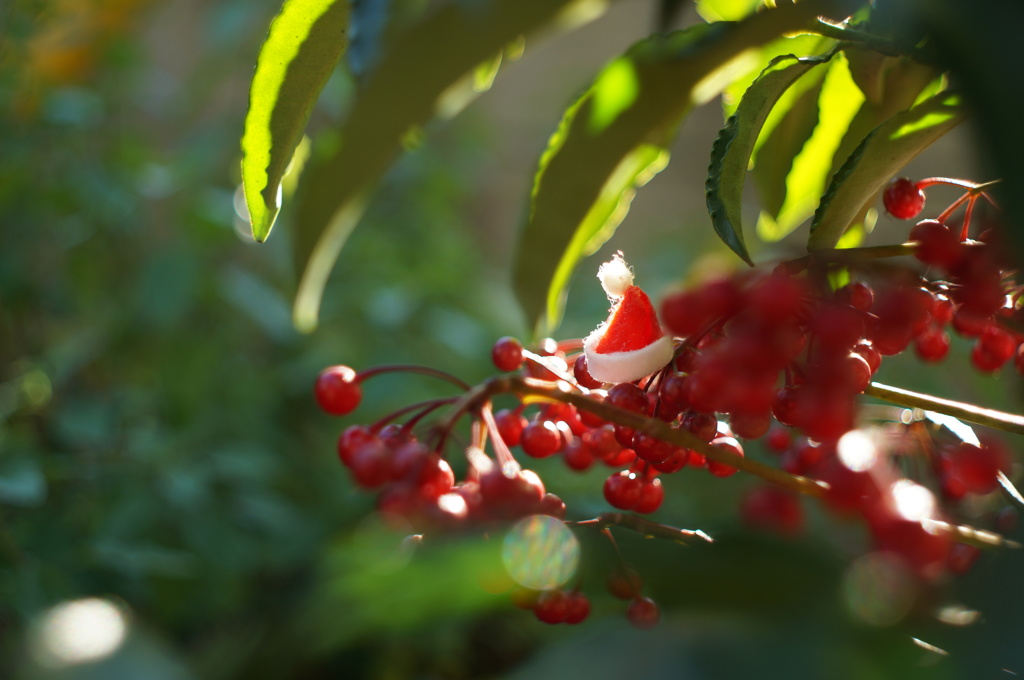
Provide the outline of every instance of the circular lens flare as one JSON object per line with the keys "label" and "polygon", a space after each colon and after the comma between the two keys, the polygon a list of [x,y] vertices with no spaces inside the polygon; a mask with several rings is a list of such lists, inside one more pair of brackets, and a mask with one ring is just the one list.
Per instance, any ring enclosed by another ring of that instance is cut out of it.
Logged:
{"label": "circular lens flare", "polygon": [[917,596],[917,582],[907,566],[898,556],[884,552],[875,552],[862,556],[852,563],[845,573],[842,587],[848,609],[856,617],[869,624],[877,626],[886,626],[894,624],[903,619],[910,610]]}
{"label": "circular lens flare", "polygon": [[530,589],[541,590],[556,588],[567,582],[575,572],[579,562],[580,548],[578,540],[562,521],[546,515],[535,515],[523,519],[514,525],[505,538],[502,553],[503,562],[510,576],[518,583]]}

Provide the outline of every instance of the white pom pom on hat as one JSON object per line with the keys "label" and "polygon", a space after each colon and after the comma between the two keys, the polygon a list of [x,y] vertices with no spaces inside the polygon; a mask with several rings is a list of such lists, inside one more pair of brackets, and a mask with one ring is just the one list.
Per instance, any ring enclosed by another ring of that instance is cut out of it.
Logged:
{"label": "white pom pom on hat", "polygon": [[626,263],[620,251],[615,254],[612,260],[604,263],[599,267],[598,276],[605,291],[609,298],[616,299],[623,297],[627,288],[633,285],[634,275],[631,269]]}

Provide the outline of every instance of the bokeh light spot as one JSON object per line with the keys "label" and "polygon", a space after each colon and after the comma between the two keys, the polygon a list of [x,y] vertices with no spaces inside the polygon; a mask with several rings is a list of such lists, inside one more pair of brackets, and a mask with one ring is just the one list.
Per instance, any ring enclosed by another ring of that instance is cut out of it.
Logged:
{"label": "bokeh light spot", "polygon": [[917,596],[917,582],[907,566],[897,555],[884,552],[874,552],[861,557],[852,563],[845,573],[842,586],[845,601],[850,612],[859,619],[871,625],[886,626],[897,623],[909,612]]}
{"label": "bokeh light spot", "polygon": [[509,575],[518,583],[528,588],[542,590],[559,587],[568,581],[576,571],[580,555],[579,541],[561,520],[545,515],[534,515],[519,521],[507,534],[503,545],[502,558]]}
{"label": "bokeh light spot", "polygon": [[30,641],[32,653],[41,665],[56,668],[97,661],[114,653],[123,644],[127,630],[127,620],[121,609],[110,601],[98,598],[88,598],[63,603],[52,608],[44,614]]}
{"label": "bokeh light spot", "polygon": [[869,435],[860,430],[851,430],[840,438],[837,445],[837,451],[839,459],[846,467],[855,472],[863,472],[873,467],[877,459],[877,447]]}
{"label": "bokeh light spot", "polygon": [[925,487],[907,479],[902,479],[892,484],[891,492],[898,513],[908,520],[917,521],[932,519],[935,513],[936,501],[932,492]]}

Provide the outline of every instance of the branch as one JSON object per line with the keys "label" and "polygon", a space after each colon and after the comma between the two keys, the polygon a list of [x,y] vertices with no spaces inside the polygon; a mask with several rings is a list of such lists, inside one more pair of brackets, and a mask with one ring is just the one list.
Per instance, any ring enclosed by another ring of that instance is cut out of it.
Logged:
{"label": "branch", "polygon": [[577,526],[594,526],[601,530],[611,526],[619,526],[652,538],[660,538],[687,545],[685,539],[698,538],[710,543],[714,542],[712,538],[701,530],[694,530],[682,529],[658,523],[643,517],[631,513],[609,512],[592,519],[565,523]]}
{"label": "branch", "polygon": [[548,383],[510,374],[489,379],[472,389],[460,398],[446,420],[441,425],[441,432],[449,432],[462,415],[478,408],[493,396],[500,393],[512,393],[522,396],[534,396],[548,400],[571,404],[577,408],[592,413],[605,420],[641,431],[677,446],[697,451],[709,459],[747,472],[795,493],[820,497],[829,487],[825,483],[789,473],[771,466],[712,447],[684,429],[677,429],[658,419],[623,410],[579,393],[564,392]]}
{"label": "branch", "polygon": [[942,413],[969,422],[1018,434],[1024,434],[1024,416],[1010,414],[965,403],[944,399],[872,382],[865,390],[863,394],[908,407],[922,409]]}

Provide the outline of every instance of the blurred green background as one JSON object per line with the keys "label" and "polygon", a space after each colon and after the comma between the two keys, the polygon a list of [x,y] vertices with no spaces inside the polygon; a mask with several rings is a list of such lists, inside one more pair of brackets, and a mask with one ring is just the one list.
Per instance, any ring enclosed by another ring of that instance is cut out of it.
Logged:
{"label": "blurred green background", "polygon": [[[865,547],[860,530],[809,510],[811,530],[796,543],[748,533],[739,526],[736,501],[751,479],[712,480],[688,470],[666,481],[670,498],[656,519],[712,533],[715,545],[683,547],[623,533],[618,542],[665,611],[661,627],[645,634],[627,626],[622,604],[601,593],[613,555],[608,544],[583,532],[583,588],[593,595],[594,615],[582,627],[546,626],[511,605],[499,575],[498,538],[438,540],[415,549],[369,519],[373,498],[354,489],[334,457],[334,439],[344,424],[319,413],[310,395],[314,376],[326,364],[427,363],[475,382],[489,374],[489,345],[500,335],[525,333],[506,280],[510,254],[535,161],[559,115],[596,67],[651,30],[654,6],[625,0],[599,22],[558,40],[542,39],[500,75],[494,90],[453,122],[429,129],[423,144],[393,168],[343,255],[325,296],[320,329],[305,337],[290,327],[290,297],[294,289],[285,215],[268,244],[256,246],[236,210],[240,135],[254,58],[277,1],[8,0],[0,6],[0,400],[0,678],[749,678],[988,678],[1024,670],[1020,555],[987,553],[969,575],[920,598],[919,610],[891,626],[872,626],[852,614],[842,590],[848,561]],[[697,267],[732,266],[703,215],[703,168],[721,113],[711,105],[694,114],[678,143],[673,166],[642,192],[612,249],[625,249],[649,290],[658,291]],[[53,606],[92,596],[114,603],[127,625],[127,641],[107,659],[71,665],[50,664],[37,648]],[[912,359],[888,367],[891,382],[1014,409],[1016,382],[974,377],[963,344],[945,374],[922,374]],[[570,476],[556,460],[535,465],[579,519],[606,510],[599,491],[606,469]],[[358,419],[366,422],[407,403],[444,393],[428,381],[388,377],[371,383]],[[604,297],[585,270],[571,293],[565,336],[586,334],[604,314]],[[921,174],[971,175],[966,132],[920,160]],[[327,129],[341,117],[352,85],[341,74],[329,84],[310,124],[313,131]],[[970,628],[938,624],[932,614],[949,603],[983,612]],[[951,652],[947,657],[913,644],[914,636]],[[882,583],[854,596],[885,598]],[[679,22],[698,21],[688,7]]]}

